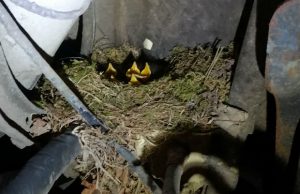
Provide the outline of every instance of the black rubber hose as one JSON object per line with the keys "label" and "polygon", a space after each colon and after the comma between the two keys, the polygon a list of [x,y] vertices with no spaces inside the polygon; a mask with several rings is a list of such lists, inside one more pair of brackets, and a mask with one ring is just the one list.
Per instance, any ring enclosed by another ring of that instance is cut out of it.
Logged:
{"label": "black rubber hose", "polygon": [[180,192],[180,185],[181,177],[183,173],[183,169],[182,164],[169,164],[167,168],[165,174],[164,184],[163,189],[163,194],[179,194]]}
{"label": "black rubber hose", "polygon": [[180,187],[181,177],[183,173],[183,169],[182,165],[187,154],[187,150],[183,146],[175,144],[168,150],[167,157],[167,166],[164,179],[163,189],[162,193],[165,194],[179,194],[180,192]]}
{"label": "black rubber hose", "polygon": [[20,172],[8,185],[1,193],[6,194],[47,194],[50,190],[55,182],[60,176],[73,159],[80,153],[81,148],[78,137],[70,133],[66,133],[55,138],[31,159],[27,163]]}

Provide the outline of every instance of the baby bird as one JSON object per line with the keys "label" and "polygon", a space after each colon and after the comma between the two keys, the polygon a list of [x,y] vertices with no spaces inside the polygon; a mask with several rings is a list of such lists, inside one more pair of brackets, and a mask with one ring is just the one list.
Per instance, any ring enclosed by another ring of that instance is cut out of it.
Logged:
{"label": "baby bird", "polygon": [[98,65],[97,70],[104,73],[109,79],[123,81],[130,84],[134,85],[138,85],[142,83],[145,83],[154,79],[160,77],[165,74],[169,66],[164,60],[155,59],[142,51],[139,57],[135,58],[131,52],[124,61],[120,64],[115,64],[111,62],[107,64],[102,64]]}
{"label": "baby bird", "polygon": [[148,62],[143,63],[145,62],[144,61],[136,60],[138,61],[133,61],[132,65],[126,72],[126,76],[129,81],[129,83],[134,85],[138,85],[142,82],[145,82],[151,77],[152,73],[149,65]]}
{"label": "baby bird", "polygon": [[117,64],[113,62],[107,62],[109,63],[105,63],[99,64],[97,65],[96,70],[101,73],[106,77],[111,80],[117,80],[121,81],[124,80],[124,76],[122,75],[124,71],[121,64]]}
{"label": "baby bird", "polygon": [[141,51],[141,53],[139,59],[144,62],[145,66],[143,66],[143,69],[145,69],[145,72],[151,71],[151,76],[149,77],[149,81],[159,78],[166,74],[170,69],[170,65],[163,59],[159,59],[155,58],[149,53],[146,51]]}
{"label": "baby bird", "polygon": [[117,70],[113,67],[112,63],[109,63],[107,69],[106,67],[105,73],[109,78],[113,80],[116,79],[117,74]]}

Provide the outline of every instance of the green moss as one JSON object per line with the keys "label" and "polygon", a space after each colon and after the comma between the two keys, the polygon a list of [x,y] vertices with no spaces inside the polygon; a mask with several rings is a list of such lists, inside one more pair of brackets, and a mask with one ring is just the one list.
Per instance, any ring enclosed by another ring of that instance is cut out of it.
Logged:
{"label": "green moss", "polygon": [[[134,86],[115,81],[107,80],[103,75],[99,75],[95,70],[96,62],[104,61],[108,58],[115,57],[123,58],[128,52],[128,48],[120,47],[102,51],[97,50],[93,57],[95,62],[91,63],[84,61],[74,61],[70,64],[64,66],[64,76],[71,80],[81,96],[83,100],[96,115],[107,123],[113,130],[119,126],[133,128],[142,133],[145,131],[164,130],[170,131],[191,130],[198,130],[199,126],[206,125],[210,118],[210,112],[216,108],[220,102],[225,100],[229,91],[230,68],[228,66],[228,54],[218,55],[218,59],[211,48],[203,49],[202,47],[190,48],[178,47],[174,48],[171,55],[167,59],[172,66],[171,70],[168,75],[158,79],[139,86]],[[53,104],[57,104],[63,109],[64,104],[60,103],[58,99],[54,99],[46,95],[45,98],[50,98]],[[99,57],[99,51],[101,53],[100,60]]]}
{"label": "green moss", "polygon": [[175,80],[173,81],[171,91],[173,95],[181,101],[187,102],[190,101],[199,101],[199,94],[200,94],[205,90],[205,86],[203,85],[204,79],[204,78],[203,74],[199,73],[188,73],[184,78]]}

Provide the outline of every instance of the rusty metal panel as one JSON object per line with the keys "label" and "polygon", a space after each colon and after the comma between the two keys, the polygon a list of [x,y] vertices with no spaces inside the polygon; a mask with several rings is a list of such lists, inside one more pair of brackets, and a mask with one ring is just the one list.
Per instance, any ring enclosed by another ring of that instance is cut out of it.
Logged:
{"label": "rusty metal panel", "polygon": [[267,88],[274,96],[276,103],[276,153],[284,163],[287,163],[289,159],[295,132],[297,127],[300,116],[300,10],[300,1],[295,0],[289,1],[277,9],[270,23],[269,37],[267,51],[268,54],[265,75],[266,73],[266,84]]}
{"label": "rusty metal panel", "polygon": [[245,123],[243,125],[240,136],[244,139],[256,129],[265,130],[266,128],[266,93],[264,81],[264,77],[260,71],[259,65],[257,59],[257,52],[256,54],[257,46],[256,42],[257,40],[257,32],[258,30],[256,25],[258,17],[257,4],[257,0],[254,0],[252,5],[249,4],[246,9],[252,9],[248,17],[249,20],[247,28],[245,32],[244,39],[242,45],[234,74],[233,82],[231,88],[229,102],[230,104],[240,108],[248,112],[249,116]]}

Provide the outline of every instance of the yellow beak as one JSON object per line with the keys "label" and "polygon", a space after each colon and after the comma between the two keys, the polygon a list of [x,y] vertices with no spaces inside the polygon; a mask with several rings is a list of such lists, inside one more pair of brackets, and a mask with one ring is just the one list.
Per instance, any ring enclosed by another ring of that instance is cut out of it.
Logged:
{"label": "yellow beak", "polygon": [[139,69],[136,62],[134,61],[130,69],[128,69],[126,73],[126,77],[130,78],[129,84],[130,83],[136,85],[140,84],[140,83],[139,79],[144,81],[148,79],[149,78],[151,74],[151,70],[149,64],[146,62],[144,69],[141,72]]}
{"label": "yellow beak", "polygon": [[141,73],[141,74],[144,78],[145,80],[149,78],[151,74],[151,70],[149,65],[147,61],[144,68]]}
{"label": "yellow beak", "polygon": [[130,79],[129,83],[133,85],[139,85],[140,83],[135,74],[132,74]]}
{"label": "yellow beak", "polygon": [[107,68],[105,72],[106,75],[112,79],[114,79],[117,73],[117,70],[113,67],[111,63],[109,63]]}
{"label": "yellow beak", "polygon": [[136,62],[134,61],[130,69],[127,70],[126,75],[129,79],[130,78],[132,74],[140,74],[140,71],[138,67],[137,66]]}

